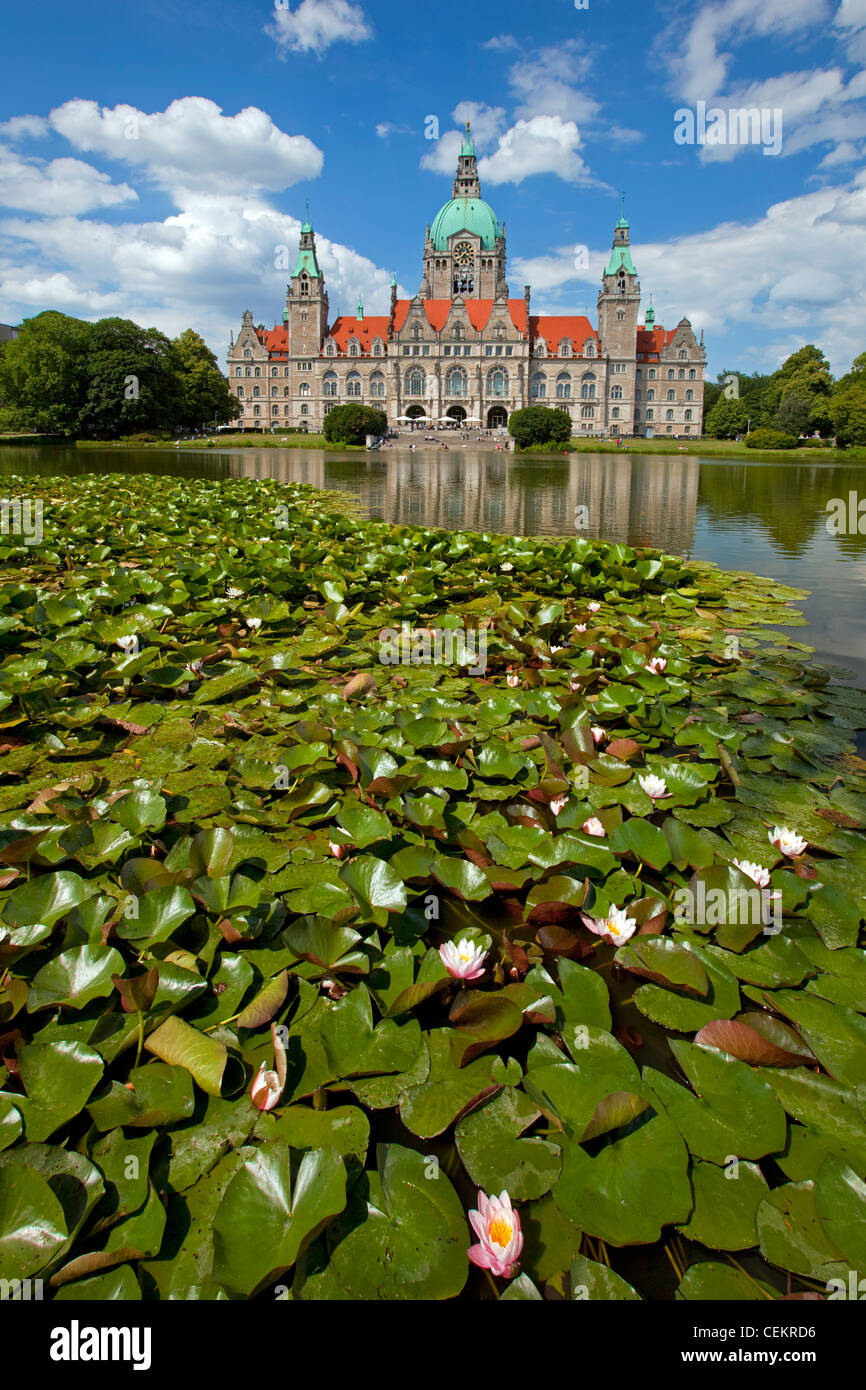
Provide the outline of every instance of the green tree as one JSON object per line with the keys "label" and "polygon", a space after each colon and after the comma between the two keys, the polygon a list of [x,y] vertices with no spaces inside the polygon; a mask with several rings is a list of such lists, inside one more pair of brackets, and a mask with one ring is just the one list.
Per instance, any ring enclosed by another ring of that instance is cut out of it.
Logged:
{"label": "green tree", "polygon": [[712,438],[732,438],[747,431],[748,415],[745,405],[740,399],[728,399],[722,394],[705,419],[704,426],[704,434]]}
{"label": "green tree", "polygon": [[809,424],[812,417],[812,408],[809,401],[803,396],[793,392],[784,397],[776,414],[774,422],[779,430],[790,435],[799,436],[808,432]]}
{"label": "green tree", "polygon": [[833,431],[840,445],[866,445],[866,380],[861,384],[851,384],[835,392],[830,403],[830,415]]}
{"label": "green tree", "polygon": [[86,366],[87,392],[80,420],[81,431],[108,438],[144,431],[175,428],[180,422],[183,402],[180,364],[169,339],[156,328],[143,329],[128,319],[110,318],[97,321],[90,329]]}
{"label": "green tree", "polygon": [[361,444],[365,442],[367,435],[379,436],[385,433],[387,426],[387,418],[384,412],[361,404],[346,404],[333,407],[324,419],[323,432],[327,440],[334,442]]}
{"label": "green tree", "polygon": [[514,412],[509,418],[508,429],[518,448],[526,448],[533,444],[562,443],[571,438],[572,424],[569,416],[565,411],[549,407],[531,406]]}
{"label": "green tree", "polygon": [[810,434],[816,430],[823,434],[830,432],[829,404],[833,385],[829,364],[820,349],[813,345],[807,345],[790,356],[770,379],[763,394],[763,407],[768,420],[778,428],[779,412],[788,398],[795,397],[807,404],[808,412],[805,428]]}
{"label": "green tree", "polygon": [[240,402],[230,391],[228,383],[220,370],[215,356],[200,336],[191,329],[187,329],[171,342],[179,367],[179,380],[181,391],[181,402],[178,422],[191,429],[198,429],[215,421],[223,425],[240,415]]}
{"label": "green tree", "polygon": [[46,311],[30,319],[24,320],[17,337],[0,348],[0,398],[6,410],[5,420],[10,427],[53,433],[76,434],[87,389],[87,354],[91,325],[55,311]]}

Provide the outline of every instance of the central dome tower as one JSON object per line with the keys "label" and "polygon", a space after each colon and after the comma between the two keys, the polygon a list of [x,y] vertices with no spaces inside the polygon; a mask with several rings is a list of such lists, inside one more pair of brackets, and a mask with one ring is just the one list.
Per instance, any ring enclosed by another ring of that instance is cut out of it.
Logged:
{"label": "central dome tower", "polygon": [[427,233],[424,256],[424,278],[420,292],[422,298],[473,298],[492,299],[508,297],[508,288],[505,282],[506,245],[505,232],[492,207],[482,198],[477,166],[477,157],[468,121],[459,159],[451,199],[441,207]]}

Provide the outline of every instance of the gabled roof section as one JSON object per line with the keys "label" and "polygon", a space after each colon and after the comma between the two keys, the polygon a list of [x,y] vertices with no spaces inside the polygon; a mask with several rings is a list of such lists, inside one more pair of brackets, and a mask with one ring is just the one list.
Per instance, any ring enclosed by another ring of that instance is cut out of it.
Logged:
{"label": "gabled roof section", "polygon": [[[480,333],[488,326],[496,301],[491,299],[467,299],[463,303],[472,328]],[[453,301],[449,299],[427,299],[422,302],[428,323],[437,332],[441,332],[447,323],[451,312]],[[508,304],[509,316],[514,327],[521,333],[526,334],[526,299],[509,299]],[[394,318],[394,328],[397,333],[405,326],[413,300],[398,300]]]}
{"label": "gabled roof section", "polygon": [[660,326],[648,331],[644,329],[638,328],[636,336],[636,353],[660,353],[671,341],[675,335],[676,329],[669,331]]}
{"label": "gabled roof section", "polygon": [[346,353],[353,338],[358,341],[364,354],[369,352],[376,338],[382,339],[383,344],[387,342],[389,320],[387,316],[370,316],[360,320],[356,317],[342,316],[334,322],[329,334],[336,342],[341,353]]}
{"label": "gabled roof section", "polygon": [[600,343],[597,331],[592,326],[588,318],[584,316],[533,316],[530,321],[532,344],[539,337],[543,338],[551,355],[557,355],[562,340],[567,339],[576,355],[581,353],[585,342],[591,338],[599,347]]}

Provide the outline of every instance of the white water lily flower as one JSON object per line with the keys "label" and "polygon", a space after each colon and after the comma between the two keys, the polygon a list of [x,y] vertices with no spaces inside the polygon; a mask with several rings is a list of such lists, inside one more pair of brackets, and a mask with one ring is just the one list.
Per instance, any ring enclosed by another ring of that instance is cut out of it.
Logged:
{"label": "white water lily flower", "polygon": [[774,826],[772,830],[768,832],[768,840],[777,847],[781,854],[794,858],[802,856],[807,848],[809,842],[788,826],[782,827]]}
{"label": "white water lily flower", "polygon": [[558,816],[564,808],[568,801],[568,796],[566,794],[552,798],[549,803],[549,807],[551,812],[554,816]]}
{"label": "white water lily flower", "polygon": [[550,650],[552,654],[554,654],[560,651],[565,650],[564,646],[556,644],[551,644]]}
{"label": "white water lily flower", "polygon": [[659,799],[663,799],[671,795],[668,790],[666,782],[664,779],[652,774],[638,778],[639,784],[646,794],[654,801]]}
{"label": "white water lily flower", "polygon": [[667,662],[665,658],[658,657],[654,657],[646,664],[645,669],[652,674],[661,674],[666,670]]}
{"label": "white water lily flower", "polygon": [[768,886],[770,881],[770,871],[762,865],[752,861],[735,859],[733,862],[738,868],[755,882],[759,887],[763,888]]}
{"label": "white water lily flower", "polygon": [[607,737],[606,730],[600,726],[591,726],[591,731],[594,742],[598,747]]}
{"label": "white water lily flower", "polygon": [[599,612],[601,608],[601,603],[593,601],[589,603],[588,608],[591,613],[595,613]]}
{"label": "white water lily flower", "polygon": [[264,1061],[252,1084],[250,1094],[251,1099],[256,1108],[262,1111],[270,1111],[279,1103],[285,1087],[280,1081],[276,1071],[267,1069]]}
{"label": "white water lily flower", "polygon": [[517,688],[520,684],[520,677],[516,672],[510,671],[507,676],[507,685],[512,688]]}
{"label": "white water lily flower", "polygon": [[512,571],[514,567],[511,562],[505,562],[500,566],[500,570],[504,572],[508,572]]}
{"label": "white water lily flower", "polygon": [[231,601],[243,597],[243,590],[231,587],[228,587],[226,591],[227,596]]}
{"label": "white water lily flower", "polygon": [[438,950],[443,963],[451,976],[455,978],[469,981],[477,979],[484,974],[487,952],[481,948],[474,945],[469,938],[463,938],[457,942],[449,941],[442,944]]}
{"label": "white water lily flower", "polygon": [[581,827],[584,833],[593,837],[600,838],[606,837],[606,832],[602,823],[597,817],[590,817]]}
{"label": "white water lily flower", "polygon": [[203,666],[201,661],[194,661],[187,664],[185,668],[188,671],[199,679],[203,679]]}
{"label": "white water lily flower", "polygon": [[254,632],[262,625],[262,618],[245,618],[244,621],[248,629]]}
{"label": "white water lily flower", "polygon": [[138,640],[136,636],[128,636],[117,639],[116,644],[127,656],[135,653],[138,647]]}
{"label": "white water lily flower", "polygon": [[616,946],[622,945],[632,937],[637,928],[637,921],[628,916],[626,909],[622,908],[614,908],[605,919],[584,919],[589,929],[599,936],[605,936]]}
{"label": "white water lily flower", "polygon": [[575,626],[574,631],[580,633],[585,633],[587,630],[587,623],[583,623]]}

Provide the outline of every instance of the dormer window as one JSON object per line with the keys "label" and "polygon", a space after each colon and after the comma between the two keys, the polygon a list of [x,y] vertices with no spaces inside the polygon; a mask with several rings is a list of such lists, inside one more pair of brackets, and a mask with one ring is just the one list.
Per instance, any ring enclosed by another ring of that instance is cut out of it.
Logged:
{"label": "dormer window", "polygon": [[360,355],[361,349],[359,342],[356,338],[352,337],[349,342],[349,354],[354,357]]}
{"label": "dormer window", "polygon": [[336,345],[333,339],[329,339],[326,345],[325,351],[328,356],[332,357],[336,355]]}
{"label": "dormer window", "polygon": [[558,354],[560,358],[569,358],[571,355],[571,342],[567,339],[562,339],[559,344]]}
{"label": "dormer window", "polygon": [[587,340],[584,345],[584,355],[587,357],[594,357],[595,353],[595,345],[593,340]]}
{"label": "dormer window", "polygon": [[546,357],[547,353],[547,345],[545,339],[541,338],[537,338],[535,346],[535,355],[539,357]]}
{"label": "dormer window", "polygon": [[383,354],[383,345],[381,340],[377,338],[374,341],[372,347],[372,355],[375,357],[381,357]]}

